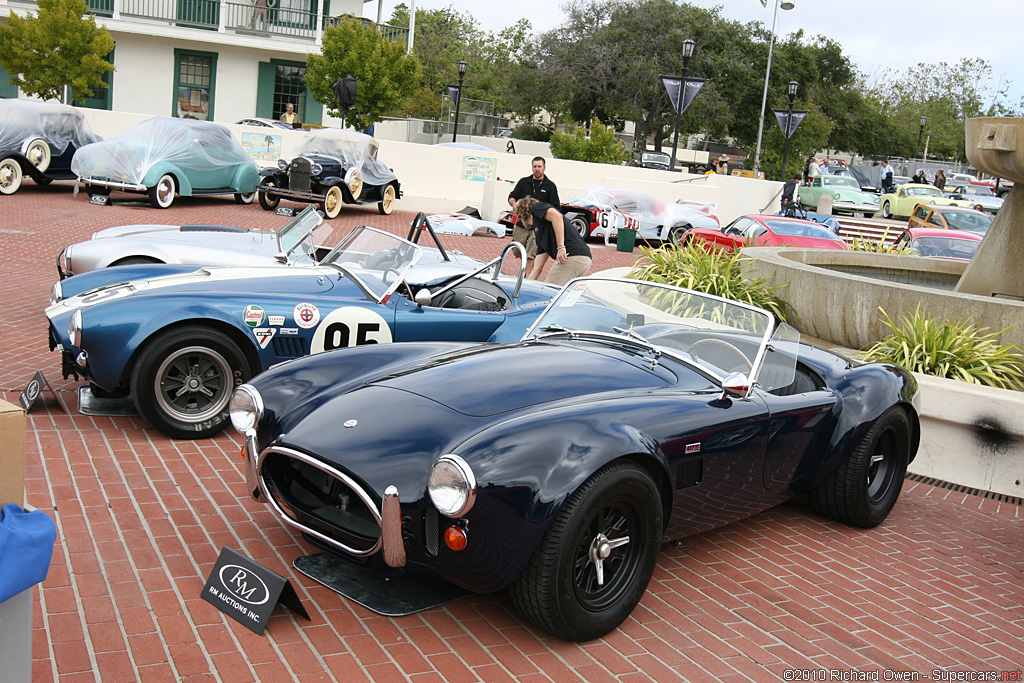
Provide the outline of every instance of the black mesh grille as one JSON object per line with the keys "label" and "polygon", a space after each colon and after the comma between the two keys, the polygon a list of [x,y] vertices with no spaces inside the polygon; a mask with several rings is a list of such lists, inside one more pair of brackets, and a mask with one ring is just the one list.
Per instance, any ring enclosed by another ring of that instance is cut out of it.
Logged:
{"label": "black mesh grille", "polygon": [[289,189],[305,192],[310,191],[310,187],[311,165],[308,159],[301,157],[297,157],[290,162],[289,169]]}

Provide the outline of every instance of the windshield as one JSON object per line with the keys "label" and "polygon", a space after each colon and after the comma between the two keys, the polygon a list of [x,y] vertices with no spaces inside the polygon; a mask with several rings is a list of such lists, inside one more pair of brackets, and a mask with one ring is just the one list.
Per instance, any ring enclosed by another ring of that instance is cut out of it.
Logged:
{"label": "windshield", "polygon": [[277,231],[278,247],[280,252],[289,255],[294,254],[301,261],[312,261],[314,256],[317,228],[323,224],[323,217],[312,204],[301,212]]}
{"label": "windshield", "polygon": [[[773,315],[765,310],[698,292],[656,283],[626,279],[585,278],[575,280],[566,285],[526,334],[524,339],[548,333],[601,333],[635,340],[659,353],[665,353],[699,368],[720,382],[732,372],[742,372],[750,378],[757,376],[763,367],[771,365],[771,378],[766,390],[785,386],[793,381],[799,333],[784,323],[776,327]],[[768,344],[774,329],[776,342]]]}
{"label": "windshield", "polygon": [[916,255],[932,257],[951,258],[966,260],[971,260],[981,241],[960,238],[940,237],[920,237],[913,240],[911,244],[911,252]]}
{"label": "windshield", "polygon": [[830,177],[824,177],[823,180],[824,184],[828,186],[836,186],[847,187],[860,191],[860,186],[853,178],[842,176],[832,176]]}
{"label": "windshield", "polygon": [[942,197],[943,195],[941,191],[934,187],[928,186],[920,186],[916,187],[912,186],[905,187],[905,196],[923,196]]}
{"label": "windshield", "polygon": [[389,233],[366,226],[359,226],[352,230],[323,260],[320,264],[338,267],[362,286],[364,290],[379,302],[384,302],[406,277],[421,255],[421,250],[414,244]]}
{"label": "windshield", "polygon": [[943,214],[950,228],[978,232],[986,232],[991,225],[993,219],[987,215],[976,212],[960,212],[950,211]]}
{"label": "windshield", "polygon": [[845,241],[831,231],[817,224],[802,221],[766,219],[764,222],[776,235],[791,236],[810,237],[840,242]]}

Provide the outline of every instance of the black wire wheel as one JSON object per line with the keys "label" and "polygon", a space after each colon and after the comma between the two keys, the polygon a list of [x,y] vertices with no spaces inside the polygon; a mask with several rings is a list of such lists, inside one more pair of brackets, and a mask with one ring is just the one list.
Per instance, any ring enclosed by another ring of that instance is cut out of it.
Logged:
{"label": "black wire wheel", "polygon": [[841,522],[864,528],[875,527],[888,516],[899,497],[909,461],[911,445],[911,427],[906,413],[901,407],[893,407],[879,418],[844,462],[821,484],[808,493],[810,502],[817,512]]}
{"label": "black wire wheel", "polygon": [[643,467],[628,461],[618,461],[600,470],[568,497],[523,572],[510,587],[510,595],[521,615],[541,628],[561,638],[572,641],[592,640],[610,632],[625,620],[640,601],[652,576],[658,553],[663,524],[663,510],[657,485]]}
{"label": "black wire wheel", "polygon": [[277,182],[271,177],[266,177],[261,182],[261,186],[265,187],[265,191],[257,193],[260,206],[265,210],[272,210],[276,209],[280,202],[280,197],[269,193],[278,186]]}

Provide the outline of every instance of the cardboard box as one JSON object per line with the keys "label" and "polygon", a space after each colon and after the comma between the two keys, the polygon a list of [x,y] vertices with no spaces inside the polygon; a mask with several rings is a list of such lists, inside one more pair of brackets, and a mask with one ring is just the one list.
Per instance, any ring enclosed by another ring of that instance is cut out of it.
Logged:
{"label": "cardboard box", "polygon": [[25,448],[26,430],[26,419],[24,411],[20,406],[0,400],[0,506],[11,502],[24,505]]}

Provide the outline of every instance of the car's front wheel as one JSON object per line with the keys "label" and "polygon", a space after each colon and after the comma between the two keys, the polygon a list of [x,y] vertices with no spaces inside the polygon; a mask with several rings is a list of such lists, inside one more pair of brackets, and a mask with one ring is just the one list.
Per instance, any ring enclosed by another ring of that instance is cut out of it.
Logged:
{"label": "car's front wheel", "polygon": [[657,485],[644,469],[632,462],[620,461],[607,466],[592,476],[566,500],[523,572],[510,587],[510,595],[517,608],[525,618],[558,637],[573,641],[592,640],[610,632],[629,616],[644,594],[656,562],[662,530],[663,512]]}
{"label": "car's front wheel", "polygon": [[891,211],[890,201],[885,201],[882,206],[882,213],[885,218],[889,219],[894,218],[894,216]]}
{"label": "car's front wheel", "polygon": [[267,177],[260,184],[269,191],[263,192],[258,192],[258,200],[261,207],[266,210],[272,210],[276,209],[280,202],[280,197],[276,196],[272,196],[269,192],[270,189],[278,186],[274,179]]}
{"label": "car's front wheel", "polygon": [[384,188],[381,201],[378,204],[378,210],[381,215],[389,215],[393,212],[396,195],[395,189],[393,185],[389,185]]}
{"label": "car's front wheel", "polygon": [[821,484],[809,493],[809,500],[815,511],[841,522],[864,528],[875,527],[887,517],[899,497],[909,461],[911,438],[910,422],[905,411],[898,407],[893,407],[879,418],[844,462]]}
{"label": "car's front wheel", "polygon": [[14,159],[7,158],[0,161],[0,194],[10,195],[16,192],[21,186],[23,179],[23,174],[20,164]]}
{"label": "car's front wheel", "polygon": [[146,343],[132,372],[131,383],[133,400],[139,413],[161,432],[173,438],[197,439],[213,436],[226,428],[229,419],[227,406],[234,389],[252,375],[243,353],[228,336],[215,329],[194,325],[186,325],[160,334]]}
{"label": "car's front wheel", "polygon": [[331,219],[335,218],[340,214],[343,203],[343,195],[340,187],[336,186],[332,186],[328,190],[322,203],[321,208],[326,218]]}
{"label": "car's front wheel", "polygon": [[163,209],[169,208],[174,200],[176,189],[176,183],[174,177],[169,174],[164,174],[149,190],[149,196],[152,206]]}

